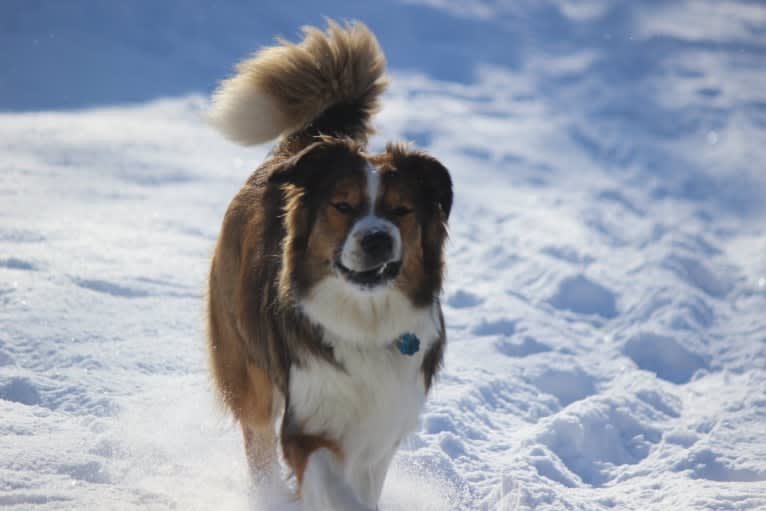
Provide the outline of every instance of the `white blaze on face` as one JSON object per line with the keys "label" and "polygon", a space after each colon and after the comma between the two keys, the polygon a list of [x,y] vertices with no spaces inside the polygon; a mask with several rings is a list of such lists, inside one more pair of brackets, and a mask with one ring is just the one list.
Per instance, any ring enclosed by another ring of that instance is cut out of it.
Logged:
{"label": "white blaze on face", "polygon": [[402,254],[401,238],[398,227],[385,218],[376,215],[376,204],[381,193],[380,180],[380,175],[375,167],[368,163],[366,170],[366,186],[367,204],[369,204],[369,210],[366,215],[359,219],[352,228],[343,245],[340,261],[342,265],[353,271],[366,271],[372,269],[366,267],[364,251],[361,244],[362,238],[374,232],[384,232],[390,235],[393,241],[393,248],[390,262],[400,261]]}
{"label": "white blaze on face", "polygon": [[380,175],[373,165],[367,162],[366,171],[367,199],[370,206],[370,215],[374,215],[376,203],[380,194]]}

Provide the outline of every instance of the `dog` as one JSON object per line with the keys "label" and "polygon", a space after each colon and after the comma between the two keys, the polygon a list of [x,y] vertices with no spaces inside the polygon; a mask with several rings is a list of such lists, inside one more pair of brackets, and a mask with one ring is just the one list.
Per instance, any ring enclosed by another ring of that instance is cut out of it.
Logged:
{"label": "dog", "polygon": [[241,425],[249,467],[255,478],[267,478],[279,473],[279,453],[294,477],[305,510],[376,510],[389,466],[401,440],[415,429],[427,395],[443,362],[446,338],[440,298],[445,267],[444,248],[453,196],[450,173],[437,159],[400,143],[389,143],[381,154],[369,154],[365,148],[373,130],[370,120],[387,85],[384,56],[374,35],[361,22],[338,24],[329,20],[326,31],[306,26],[303,41],[296,44],[281,40],[239,64],[235,76],[222,82],[213,97],[209,121],[229,139],[248,146],[279,139],[264,163],[252,174],[228,207],[212,260],[207,300],[209,350],[212,376],[222,402]]}

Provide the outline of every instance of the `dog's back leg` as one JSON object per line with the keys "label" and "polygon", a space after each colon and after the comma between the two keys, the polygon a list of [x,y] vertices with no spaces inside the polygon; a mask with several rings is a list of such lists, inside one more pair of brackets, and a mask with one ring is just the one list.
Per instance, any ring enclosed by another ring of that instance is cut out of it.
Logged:
{"label": "dog's back leg", "polygon": [[275,423],[281,408],[281,399],[278,392],[274,388],[265,371],[252,364],[248,364],[248,386],[242,399],[244,405],[238,417],[242,428],[247,458],[251,473],[255,480],[259,480],[272,477],[277,467],[277,438],[275,428]]}
{"label": "dog's back leg", "polygon": [[238,261],[226,238],[221,241],[213,259],[209,284],[208,309],[208,330],[210,361],[214,383],[223,402],[240,424],[242,428],[248,461],[254,478],[260,479],[272,472],[277,460],[276,451],[275,419],[278,415],[281,398],[265,371],[253,362],[248,355],[246,345],[236,325],[236,309],[231,297],[235,295],[234,280],[238,274]]}

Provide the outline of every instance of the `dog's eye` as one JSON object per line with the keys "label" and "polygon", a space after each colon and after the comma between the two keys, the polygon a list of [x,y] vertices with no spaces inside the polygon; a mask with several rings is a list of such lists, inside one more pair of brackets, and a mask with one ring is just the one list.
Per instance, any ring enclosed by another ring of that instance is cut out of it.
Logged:
{"label": "dog's eye", "polygon": [[402,217],[412,212],[412,210],[406,207],[402,206],[395,208],[391,211],[391,215],[398,217]]}
{"label": "dog's eye", "polygon": [[337,211],[341,213],[346,215],[351,214],[354,212],[354,208],[348,203],[344,202],[334,203],[333,206]]}

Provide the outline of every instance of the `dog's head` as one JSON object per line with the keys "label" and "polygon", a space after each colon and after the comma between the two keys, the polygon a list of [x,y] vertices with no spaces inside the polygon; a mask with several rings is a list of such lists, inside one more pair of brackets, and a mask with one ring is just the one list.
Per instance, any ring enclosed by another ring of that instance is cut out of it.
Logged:
{"label": "dog's head", "polygon": [[[389,145],[381,155],[368,155],[352,141],[328,139],[315,143],[279,165],[271,174],[271,183],[282,187],[285,197],[283,259],[280,287],[281,294],[299,305],[312,320],[343,337],[353,337],[364,334],[382,342],[390,335],[400,335],[406,318],[386,317],[393,315],[412,315],[413,310],[430,308],[441,290],[444,266],[443,248],[446,237],[446,225],[452,203],[452,186],[448,170],[434,158],[399,145]],[[361,331],[339,327],[337,322],[360,323]]]}

